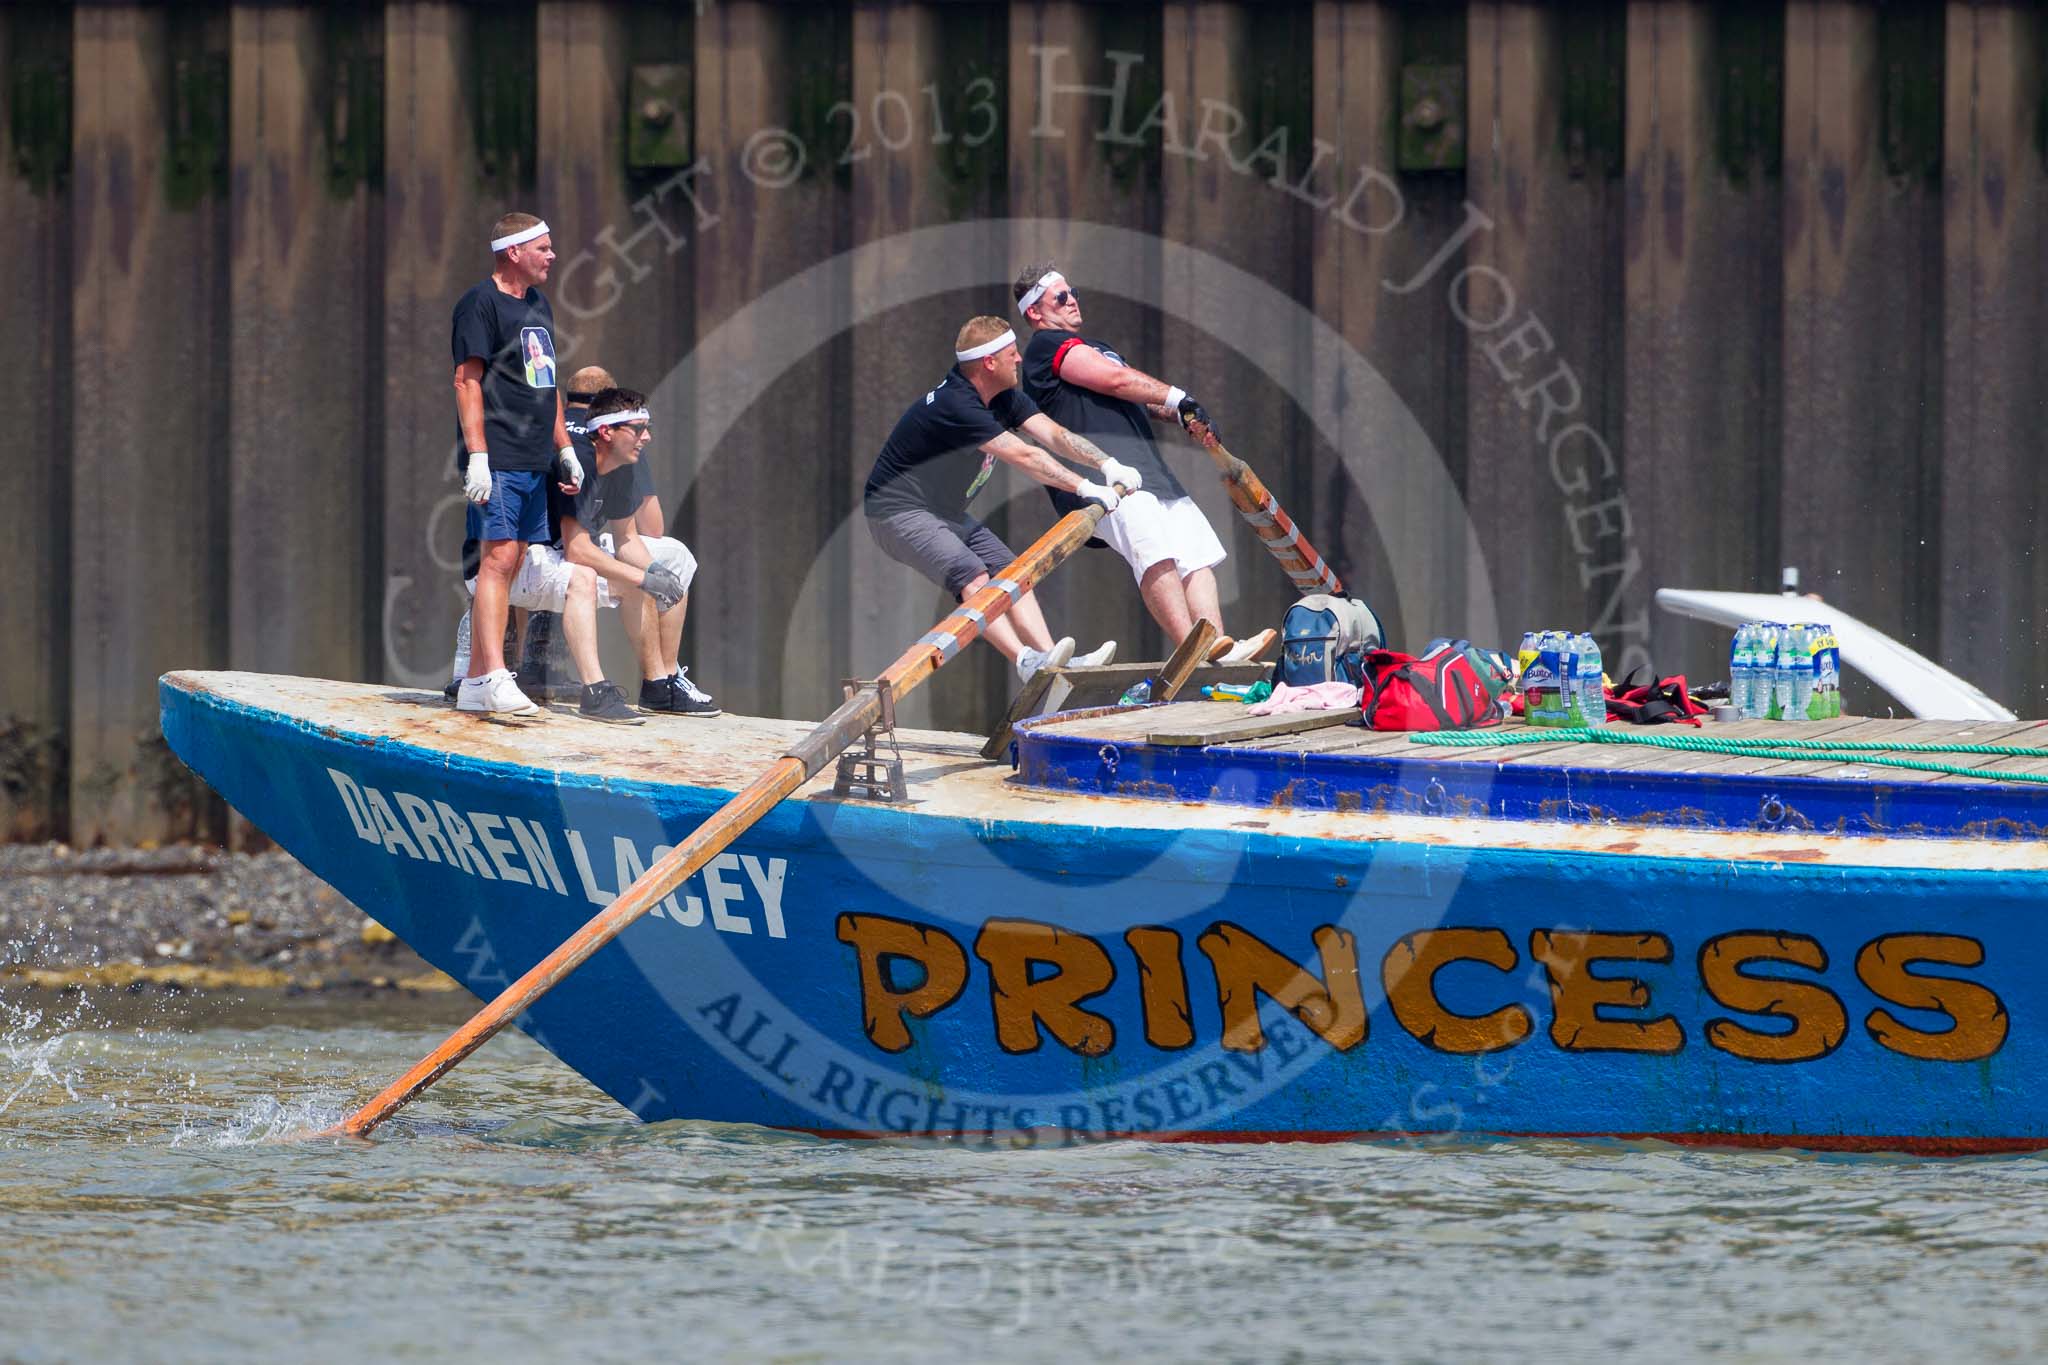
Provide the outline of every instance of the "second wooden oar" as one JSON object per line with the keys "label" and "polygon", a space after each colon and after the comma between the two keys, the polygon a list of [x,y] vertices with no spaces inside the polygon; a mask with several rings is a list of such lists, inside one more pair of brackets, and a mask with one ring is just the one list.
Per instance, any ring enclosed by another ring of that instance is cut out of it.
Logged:
{"label": "second wooden oar", "polygon": [[1312,546],[1252,469],[1224,447],[1205,426],[1198,438],[1216,462],[1233,505],[1304,596],[1313,593],[1344,594],[1341,580]]}
{"label": "second wooden oar", "polygon": [[886,684],[897,697],[917,686],[981,634],[987,622],[1003,615],[1015,600],[1089,540],[1104,512],[1094,504],[1068,514],[1004,570],[907,649],[875,681],[860,688],[830,716],[625,889],[606,908],[512,984],[413,1068],[327,1135],[365,1136],[526,1010],[633,922],[638,920],[828,764],[882,718],[880,688]]}

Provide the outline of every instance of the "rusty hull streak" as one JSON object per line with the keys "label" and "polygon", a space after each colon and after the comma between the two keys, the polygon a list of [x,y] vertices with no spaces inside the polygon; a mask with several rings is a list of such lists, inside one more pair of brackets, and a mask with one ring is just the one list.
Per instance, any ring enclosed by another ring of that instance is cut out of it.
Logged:
{"label": "rusty hull streak", "polygon": [[[1605,853],[1688,860],[1993,870],[2048,870],[2048,846],[1945,838],[1890,839],[1813,833],[1788,841],[1787,831],[1734,832],[1705,825],[1703,811],[1678,810],[1664,823],[1623,825],[1481,819],[1386,810],[1383,792],[1373,813],[1272,808],[1087,793],[1064,795],[1013,784],[1008,765],[978,760],[982,736],[938,731],[902,731],[901,740],[919,745],[938,760],[908,773],[918,814],[987,822],[1058,823],[1082,828],[1237,829],[1262,826],[1272,837],[1372,843],[1399,842],[1454,848],[1498,848],[1569,855]],[[729,715],[713,720],[655,718],[635,729],[602,727],[559,712],[540,724],[512,728],[468,719],[447,708],[437,694],[392,692],[384,687],[244,673],[214,672],[168,674],[169,684],[278,712],[306,728],[362,743],[402,743],[455,758],[523,765],[550,772],[632,781],[737,788],[770,763],[811,724]],[[832,799],[829,770],[802,788],[793,800]]]}
{"label": "rusty hull streak", "polygon": [[1114,784],[1114,791],[1118,796],[1171,802],[1178,800],[1178,792],[1171,784],[1145,780],[1128,781]]}

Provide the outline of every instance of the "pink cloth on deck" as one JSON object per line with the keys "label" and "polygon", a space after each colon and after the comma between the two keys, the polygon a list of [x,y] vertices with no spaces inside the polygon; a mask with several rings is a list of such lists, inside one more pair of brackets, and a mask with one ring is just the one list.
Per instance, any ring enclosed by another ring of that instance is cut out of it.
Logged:
{"label": "pink cloth on deck", "polygon": [[1268,699],[1247,708],[1246,714],[1259,716],[1299,712],[1308,712],[1347,708],[1356,709],[1361,702],[1362,688],[1347,683],[1331,681],[1301,687],[1279,684]]}

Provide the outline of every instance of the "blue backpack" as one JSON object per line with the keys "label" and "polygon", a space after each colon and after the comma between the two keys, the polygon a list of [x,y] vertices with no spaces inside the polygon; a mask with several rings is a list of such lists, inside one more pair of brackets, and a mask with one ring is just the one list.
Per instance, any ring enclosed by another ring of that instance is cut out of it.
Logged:
{"label": "blue backpack", "polygon": [[1381,623],[1368,605],[1359,599],[1312,593],[1290,606],[1283,621],[1281,651],[1275,666],[1274,682],[1298,687],[1333,681],[1362,685],[1364,656],[1385,645]]}

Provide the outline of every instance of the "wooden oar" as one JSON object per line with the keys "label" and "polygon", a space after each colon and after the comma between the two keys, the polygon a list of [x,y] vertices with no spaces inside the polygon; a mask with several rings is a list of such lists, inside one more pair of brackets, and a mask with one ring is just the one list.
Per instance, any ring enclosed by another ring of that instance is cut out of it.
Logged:
{"label": "wooden oar", "polygon": [[620,893],[613,902],[482,1009],[447,1040],[363,1108],[323,1135],[365,1136],[524,1012],[571,972],[708,863],[881,719],[880,685],[886,684],[900,698],[981,635],[987,621],[1003,616],[1015,600],[1089,540],[1104,512],[1097,504],[1068,514],[1010,565],[912,645],[872,683],[862,686],[823,722]]}
{"label": "wooden oar", "polygon": [[1303,595],[1319,592],[1342,596],[1344,590],[1340,579],[1312,546],[1256,474],[1242,460],[1231,454],[1205,425],[1196,437],[1217,464],[1233,504]]}
{"label": "wooden oar", "polygon": [[1217,625],[1207,618],[1199,618],[1160,670],[1150,700],[1163,703],[1173,701],[1197,666],[1204,663],[1219,634]]}

